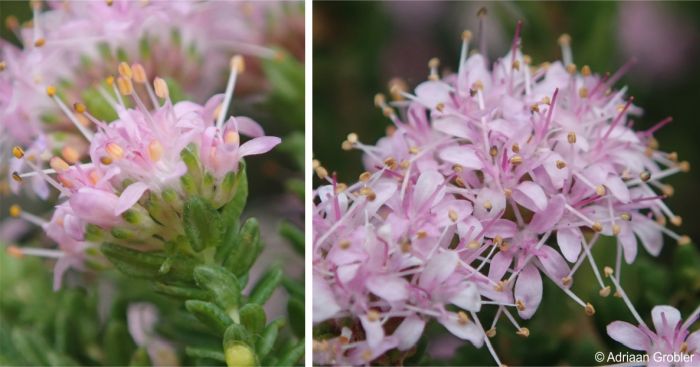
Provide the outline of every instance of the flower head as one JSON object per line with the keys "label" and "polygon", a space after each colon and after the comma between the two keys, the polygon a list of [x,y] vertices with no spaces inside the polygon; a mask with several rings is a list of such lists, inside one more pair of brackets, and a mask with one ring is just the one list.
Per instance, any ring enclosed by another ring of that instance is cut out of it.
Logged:
{"label": "flower head", "polygon": [[[440,77],[438,59],[429,61],[429,78],[409,94],[402,82],[391,83],[392,102],[382,95],[375,96],[375,103],[395,126],[374,146],[364,144],[356,134],[349,134],[342,148],[363,150],[366,170],[353,185],[342,184],[316,161],[314,167],[320,179],[329,182],[314,192],[314,272],[319,291],[314,293],[314,303],[326,309],[315,322],[351,317],[362,329],[333,358],[339,363],[367,363],[390,349],[409,350],[416,342],[428,320],[434,319],[459,338],[491,348],[477,313],[486,304],[499,308],[491,330],[504,315],[522,337],[530,332],[519,325],[509,307],[526,320],[534,315],[542,299],[543,277],[551,279],[590,316],[596,310],[570,290],[575,272],[585,260],[593,266],[603,297],[609,293],[590,250],[601,236],[617,237],[618,252],[629,263],[635,259],[638,240],[653,255],[660,253],[663,233],[684,244],[689,240],[662,225],[667,219],[678,226],[681,220],[663,202],[667,186],[660,180],[689,167],[672,152],[661,152],[652,134],[672,120],[667,119],[645,131],[634,131],[632,118],[641,114],[632,97],[611,88],[633,63],[629,63],[612,76],[594,74],[588,66],[578,68],[574,63],[568,35],[561,36],[562,60],[534,65],[531,58],[521,52],[520,22],[509,53],[490,64],[485,54],[469,52],[471,33],[466,31],[457,73]],[[352,359],[358,353],[364,360]]]}

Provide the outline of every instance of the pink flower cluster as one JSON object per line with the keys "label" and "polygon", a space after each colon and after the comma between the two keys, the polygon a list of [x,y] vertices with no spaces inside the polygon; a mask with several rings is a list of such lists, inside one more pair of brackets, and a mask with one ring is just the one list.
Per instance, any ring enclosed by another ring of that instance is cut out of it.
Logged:
{"label": "pink flower cluster", "polygon": [[[62,85],[62,97],[72,100],[83,100],[86,93],[98,96],[110,93],[98,83],[123,60],[140,60],[146,73],[162,75],[172,79],[190,96],[201,102],[220,86],[231,54],[236,53],[268,58],[277,57],[274,50],[261,46],[265,42],[267,17],[271,14],[281,18],[280,3],[246,3],[234,1],[209,1],[147,2],[117,0],[113,1],[67,2],[49,1],[47,9],[42,9],[42,1],[31,1],[34,14],[30,27],[21,26],[15,18],[9,17],[8,25],[24,47],[18,48],[6,40],[0,40],[0,148],[5,151],[15,144],[28,146],[39,140],[34,146],[43,152],[64,149],[65,138],[56,136],[55,132],[76,131],[70,129],[70,123],[51,99],[46,97],[44,91],[49,85]],[[40,197],[46,198],[47,188],[37,181],[35,189]],[[73,145],[81,156],[85,147]],[[7,170],[6,162],[0,161],[0,169]],[[52,124],[45,123],[49,119]]]}
{"label": "pink flower cluster", "polygon": [[[218,206],[225,204],[226,194],[217,195],[213,190],[224,190],[223,182],[227,176],[238,171],[240,160],[246,156],[265,153],[281,142],[279,138],[265,136],[262,128],[249,117],[232,117],[223,122],[234,88],[236,76],[243,68],[241,56],[235,56],[231,62],[231,75],[226,95],[215,95],[204,106],[188,101],[172,103],[167,85],[163,79],[156,78],[153,87],[142,81],[146,80],[142,65],[121,63],[119,67],[120,76],[114,82],[119,92],[108,98],[119,118],[108,123],[95,118],[82,103],[75,103],[72,111],[66,106],[53,86],[49,86],[46,92],[82,133],[89,144],[89,162],[69,164],[62,157],[54,156],[49,159],[51,168],[45,170],[35,164],[39,159],[33,149],[13,148],[14,159],[13,166],[20,166],[19,161],[32,169],[27,172],[13,172],[13,178],[20,182],[27,177],[36,176],[57,189],[64,200],[57,207],[49,223],[14,206],[10,214],[22,217],[43,227],[49,236],[58,243],[60,251],[27,248],[15,249],[21,253],[53,256],[58,258],[55,277],[55,289],[60,286],[63,271],[72,266],[81,267],[86,254],[84,250],[92,246],[85,233],[90,225],[105,233],[116,228],[138,240],[127,243],[142,250],[163,247],[163,242],[153,238],[156,233],[160,239],[168,239],[181,233],[183,228],[170,228],[166,219],[156,223],[139,201],[149,195],[158,197],[171,196],[168,200],[170,217],[182,209],[182,203],[189,193],[180,179],[187,174],[197,177],[208,176],[211,182],[207,190],[201,189],[200,195],[209,195]],[[185,150],[197,158],[195,172],[190,172],[182,156]],[[143,102],[136,89],[145,89],[153,99]],[[80,122],[78,116],[88,121],[95,129],[87,127]],[[242,144],[241,135],[252,137]],[[112,237],[121,238],[112,231]],[[145,107],[148,102],[153,108]]]}
{"label": "pink flower cluster", "polygon": [[[593,306],[570,291],[574,274],[585,261],[590,263],[600,284],[602,297],[611,294],[590,251],[601,236],[616,238],[618,254],[614,280],[619,281],[621,261],[633,262],[640,244],[652,255],[660,254],[664,234],[685,245],[690,240],[665,227],[667,220],[677,226],[682,221],[662,201],[673,189],[660,180],[688,168],[688,162],[679,162],[676,153],[659,151],[653,133],[671,120],[667,119],[645,131],[634,131],[633,119],[642,113],[625,91],[611,89],[631,64],[612,75],[597,75],[587,66],[578,68],[573,62],[569,36],[560,37],[563,60],[537,65],[520,51],[520,23],[509,53],[491,64],[484,53],[469,53],[471,33],[466,30],[457,73],[440,77],[438,59],[430,60],[429,80],[418,85],[412,95],[397,81],[391,89],[393,102],[378,94],[374,102],[394,124],[389,134],[374,145],[363,144],[354,133],[349,135],[342,148],[363,150],[366,170],[351,186],[339,182],[317,160],[313,165],[319,177],[329,183],[314,190],[313,235],[314,322],[336,331],[336,337],[314,341],[314,361],[323,364],[365,364],[393,349],[408,351],[416,344],[429,320],[434,319],[452,333],[478,347],[486,344],[497,363],[501,364],[489,342],[498,321],[505,317],[523,337],[530,331],[520,326],[510,310],[525,320],[533,316],[542,300],[543,278],[549,279],[591,315],[595,313]],[[490,326],[483,327],[477,313],[485,306],[499,309]]]}

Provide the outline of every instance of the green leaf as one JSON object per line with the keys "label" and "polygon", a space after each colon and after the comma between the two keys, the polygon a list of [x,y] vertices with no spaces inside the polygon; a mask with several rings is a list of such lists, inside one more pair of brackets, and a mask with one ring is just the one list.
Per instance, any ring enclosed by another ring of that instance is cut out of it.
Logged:
{"label": "green leaf", "polygon": [[221,362],[225,362],[225,357],[223,352],[219,350],[208,349],[204,348],[193,347],[187,346],[185,350],[186,354],[190,357],[195,358],[202,358],[209,359]]}
{"label": "green leaf", "polygon": [[245,305],[241,308],[239,312],[241,324],[250,332],[255,335],[259,334],[265,326],[266,322],[266,317],[265,312],[261,305],[253,303],[250,303]]}
{"label": "green leaf", "polygon": [[305,242],[304,235],[303,231],[298,228],[290,223],[286,221],[281,221],[279,228],[279,232],[281,236],[290,241],[295,251],[301,255],[304,255],[305,251]]}
{"label": "green leaf", "polygon": [[225,330],[223,340],[223,344],[224,348],[230,345],[237,343],[243,343],[248,346],[254,346],[254,340],[253,336],[243,325],[237,324],[232,324]]}
{"label": "green leaf", "polygon": [[305,320],[304,305],[304,300],[296,297],[291,297],[288,302],[287,309],[289,315],[289,319],[291,328],[295,335],[299,337],[303,337],[305,332],[304,327]]}
{"label": "green leaf", "polygon": [[284,319],[279,319],[270,323],[263,331],[257,343],[256,350],[259,359],[265,358],[270,352],[274,346],[278,336],[280,328],[284,325]]}
{"label": "green leaf", "polygon": [[235,275],[223,268],[218,266],[210,266],[202,265],[195,268],[194,273],[195,280],[200,287],[208,290],[211,294],[214,302],[230,314],[232,310],[238,309],[241,297],[241,290],[239,287],[239,282]]}
{"label": "green leaf", "polygon": [[203,323],[216,331],[223,334],[227,327],[233,323],[230,317],[220,308],[213,303],[195,300],[189,300],[185,302],[185,304],[187,310]]}
{"label": "green leaf", "polygon": [[193,299],[209,301],[210,299],[210,294],[203,290],[196,288],[184,286],[180,286],[170,285],[158,282],[153,284],[154,290],[159,293],[182,299]]}
{"label": "green leaf", "polygon": [[221,239],[222,230],[221,215],[212,207],[210,203],[199,197],[193,197],[186,202],[184,210],[183,221],[185,233],[190,244],[195,251],[199,252],[209,247],[214,247],[218,245]]}
{"label": "green leaf", "polygon": [[128,357],[135,351],[135,345],[132,340],[127,327],[124,322],[117,320],[110,320],[105,331],[103,346],[104,344],[105,358],[106,365],[125,365],[129,363]]}
{"label": "green leaf", "polygon": [[283,276],[283,270],[278,266],[273,266],[267,271],[255,285],[250,294],[249,298],[249,302],[256,303],[261,305],[265,303],[277,288]]}
{"label": "green leaf", "polygon": [[292,366],[298,364],[304,355],[304,339],[301,339],[296,345],[281,356],[277,364],[279,366]]}
{"label": "green leaf", "polygon": [[141,348],[139,348],[132,354],[130,359],[129,366],[151,366],[151,362],[147,352],[142,346]]}
{"label": "green leaf", "polygon": [[236,251],[232,251],[225,260],[224,264],[226,268],[233,272],[237,276],[241,276],[249,271],[255,260],[262,250],[262,245],[260,241],[259,224],[255,218],[249,218],[244,224],[237,237],[239,242],[236,247]]}

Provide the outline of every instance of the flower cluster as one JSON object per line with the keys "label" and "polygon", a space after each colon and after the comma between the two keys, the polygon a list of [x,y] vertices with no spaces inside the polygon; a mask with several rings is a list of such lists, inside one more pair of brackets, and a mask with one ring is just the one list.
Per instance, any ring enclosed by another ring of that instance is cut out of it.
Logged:
{"label": "flower cluster", "polygon": [[[70,163],[60,156],[49,157],[51,169],[42,169],[37,163],[40,159],[35,150],[13,147],[14,166],[26,166],[32,170],[25,172],[13,172],[12,176],[18,183],[29,177],[37,177],[58,190],[62,199],[48,222],[15,206],[10,209],[13,216],[22,217],[43,227],[49,237],[58,243],[59,250],[12,248],[19,254],[45,255],[59,258],[55,270],[55,288],[60,287],[63,272],[70,267],[82,268],[87,258],[95,258],[98,253],[85,250],[106,241],[143,251],[164,249],[167,243],[180,240],[186,230],[180,224],[184,203],[189,197],[198,196],[210,202],[216,210],[233,199],[236,188],[240,162],[246,156],[265,153],[281,142],[279,138],[267,136],[256,122],[246,117],[231,117],[225,120],[238,74],[243,70],[243,58],[235,55],[231,60],[231,74],[225,95],[216,95],[202,105],[187,101],[172,103],[166,81],[157,77],[151,87],[142,65],[120,63],[118,78],[107,81],[119,92],[107,98],[119,118],[108,123],[93,116],[83,103],[75,103],[72,110],[64,104],[55,86],[47,86],[47,93],[74,124],[89,143],[89,161],[84,163],[74,161]],[[144,89],[152,97],[150,101],[143,101],[135,89]],[[241,144],[241,135],[253,138]],[[80,121],[89,121],[89,127]]]}
{"label": "flower cluster", "polygon": [[[32,1],[33,19],[26,27],[12,17],[8,18],[7,25],[22,45],[21,49],[4,40],[0,42],[0,147],[5,151],[15,144],[33,147],[38,153],[36,165],[47,165],[42,158],[55,150],[67,150],[70,157],[83,157],[87,146],[75,143],[79,136],[64,113],[43,93],[48,86],[61,86],[60,95],[70,101],[83,100],[97,118],[112,120],[114,113],[105,100],[115,103],[109,87],[100,82],[115,69],[120,61],[139,60],[145,72],[164,76],[181,91],[200,103],[221,85],[231,53],[267,58],[278,57],[277,51],[260,45],[267,43],[267,17],[283,20],[282,3],[247,3],[231,1],[142,2],[117,0],[85,2],[48,2],[48,9],[43,9],[43,1]],[[47,187],[38,180],[32,187],[39,196],[46,199]],[[252,76],[247,89],[254,90],[265,83]],[[7,170],[6,162],[0,161],[0,169]],[[12,185],[14,192],[20,187]]]}
{"label": "flower cluster", "polygon": [[[353,185],[342,184],[317,161],[313,164],[318,176],[329,183],[316,189],[313,217],[314,323],[320,324],[314,346],[315,362],[323,364],[365,364],[396,348],[404,358],[418,341],[428,320],[435,319],[454,335],[479,347],[486,344],[497,363],[501,364],[489,342],[499,320],[505,318],[526,338],[530,330],[519,325],[513,313],[526,320],[533,316],[542,300],[543,278],[548,278],[592,316],[595,308],[571,291],[575,273],[585,261],[593,267],[603,298],[611,293],[590,251],[602,236],[616,238],[617,255],[616,271],[606,266],[605,274],[618,282],[622,260],[633,263],[640,243],[652,256],[660,254],[664,234],[685,245],[690,240],[666,227],[667,220],[677,227],[682,221],[662,201],[673,189],[661,181],[670,175],[689,169],[689,163],[679,161],[676,153],[660,151],[653,134],[672,120],[668,118],[646,131],[634,131],[632,120],[642,112],[624,88],[615,91],[613,86],[633,63],[629,63],[612,75],[596,75],[589,66],[577,67],[573,62],[569,35],[561,36],[562,60],[534,65],[530,56],[522,54],[519,22],[510,52],[490,65],[487,54],[469,50],[472,34],[465,30],[457,74],[440,76],[438,59],[429,60],[429,78],[409,94],[401,80],[391,84],[392,102],[377,94],[374,102],[393,123],[388,134],[372,146],[361,142],[356,134],[349,134],[342,148],[363,150],[366,170]],[[477,312],[488,305],[499,309],[490,325],[483,326]]]}

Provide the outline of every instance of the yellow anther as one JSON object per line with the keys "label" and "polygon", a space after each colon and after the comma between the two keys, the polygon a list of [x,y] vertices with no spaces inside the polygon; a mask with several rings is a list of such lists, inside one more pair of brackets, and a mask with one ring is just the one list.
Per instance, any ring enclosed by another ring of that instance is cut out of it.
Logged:
{"label": "yellow anther", "polygon": [[55,156],[50,159],[49,163],[51,168],[52,168],[57,172],[62,172],[70,168],[70,166],[62,159],[59,157]]}
{"label": "yellow anther", "polygon": [[4,71],[6,68],[6,62],[4,61],[0,61],[0,71]]}
{"label": "yellow anther", "polygon": [[149,143],[148,148],[149,158],[153,161],[155,162],[160,160],[163,154],[164,150],[164,149],[161,143],[157,140],[153,140]]}
{"label": "yellow anther", "polygon": [[145,70],[141,64],[135,63],[136,64],[132,64],[131,68],[133,75],[133,80],[137,83],[144,84],[148,82],[147,76]]}
{"label": "yellow anther", "polygon": [[603,228],[601,223],[597,222],[595,222],[591,227],[592,230],[597,233],[601,232]]}
{"label": "yellow anther", "polygon": [[22,182],[23,180],[21,176],[20,176],[18,172],[12,172],[11,177],[12,175],[13,180],[17,182]]}
{"label": "yellow anther", "polygon": [[556,162],[556,166],[558,169],[562,169],[566,167],[566,162],[565,162],[561,160],[557,160]]}
{"label": "yellow anther", "polygon": [[596,186],[595,191],[598,196],[603,196],[605,195],[607,190],[606,190],[605,186],[601,185],[597,185],[599,186]]}
{"label": "yellow anther", "polygon": [[572,63],[573,64],[569,64],[566,66],[566,70],[569,74],[573,75],[575,74],[577,69],[576,65]]}
{"label": "yellow anther", "polygon": [[10,216],[15,218],[20,216],[22,212],[21,208],[19,205],[15,204],[10,207],[9,212]]}
{"label": "yellow anther", "polygon": [[233,145],[234,144],[238,144],[240,141],[240,136],[238,132],[232,130],[228,130],[224,135],[224,142],[227,144]]}
{"label": "yellow anther", "polygon": [[347,135],[347,141],[353,144],[357,143],[359,139],[358,140],[358,135],[355,133],[351,133]]}
{"label": "yellow anther", "polygon": [[576,134],[576,133],[572,131],[567,134],[567,141],[571,144],[575,144],[577,139]]}
{"label": "yellow anther", "polygon": [[105,147],[106,152],[114,159],[119,159],[123,157],[124,153],[124,151],[122,147],[116,143],[110,142]]}
{"label": "yellow anther", "polygon": [[644,182],[645,182],[649,181],[651,177],[651,173],[648,171],[643,171],[639,174],[639,178]]}
{"label": "yellow anther", "polygon": [[55,86],[51,86],[51,85],[46,88],[46,92],[49,97],[53,97],[55,96],[57,91]]}
{"label": "yellow anther", "polygon": [[525,308],[525,304],[522,299],[518,299],[516,302],[516,308],[520,311],[524,311],[526,307]]}
{"label": "yellow anther", "polygon": [[86,111],[86,107],[83,103],[77,102],[73,104],[73,107],[75,112],[80,114],[85,112]]}
{"label": "yellow anther", "polygon": [[245,68],[245,63],[243,57],[240,55],[236,55],[231,58],[230,65],[231,69],[237,71],[235,72],[240,73],[244,72]]}
{"label": "yellow anther", "polygon": [[367,319],[372,322],[378,321],[380,317],[381,316],[379,312],[373,309],[371,310],[369,310],[367,314]]}
{"label": "yellow anther", "polygon": [[448,211],[448,215],[449,219],[453,222],[456,222],[458,219],[458,214],[455,210],[451,209]]}
{"label": "yellow anther", "polygon": [[609,296],[611,292],[611,288],[610,286],[606,286],[606,287],[600,289],[599,291],[599,295],[603,297],[607,297]]}
{"label": "yellow anther", "polygon": [[467,42],[471,40],[472,38],[472,32],[468,30],[464,30],[466,31],[463,31],[461,36],[463,41],[467,41]]}
{"label": "yellow anther", "polygon": [[111,87],[114,83],[114,77],[112,76],[107,76],[109,77],[105,78],[105,83]]}
{"label": "yellow anther", "polygon": [[374,96],[374,103],[376,107],[380,107],[381,108],[385,106],[386,104],[386,99],[384,95],[384,94],[379,93]]}
{"label": "yellow anther", "polygon": [[18,146],[14,146],[12,149],[12,153],[15,158],[20,159],[24,157],[25,153],[23,149],[22,148]]}
{"label": "yellow anther", "polygon": [[569,286],[572,282],[572,277],[568,276],[566,276],[561,279],[562,285],[567,286]]}
{"label": "yellow anther", "polygon": [[616,224],[613,224],[612,227],[612,232],[615,236],[620,234],[621,230],[621,229],[620,225]]}
{"label": "yellow anther", "polygon": [[584,65],[581,70],[582,75],[585,77],[590,76],[592,74],[591,69],[588,65]]}
{"label": "yellow anther", "polygon": [[130,95],[133,93],[133,85],[130,79],[125,78],[121,76],[117,78],[117,86],[119,90],[120,93],[125,96]]}
{"label": "yellow anther", "polygon": [[122,78],[129,79],[131,79],[133,75],[131,67],[125,62],[121,62],[118,66],[118,72]]}
{"label": "yellow anther", "polygon": [[514,153],[519,153],[520,151],[520,149],[519,144],[515,143],[516,144],[513,144],[511,148]]}
{"label": "yellow anther", "polygon": [[589,93],[588,89],[585,87],[581,87],[579,90],[579,96],[582,98],[587,98]]}
{"label": "yellow anther", "polygon": [[469,324],[470,322],[470,320],[467,314],[463,311],[458,311],[457,315],[459,324],[464,325]]}
{"label": "yellow anther", "polygon": [[609,266],[605,266],[604,269],[604,273],[605,277],[609,277],[614,274],[614,270]]}
{"label": "yellow anther", "polygon": [[524,327],[522,327],[515,333],[518,335],[524,337],[528,337],[530,333],[528,328]]}
{"label": "yellow anther", "polygon": [[351,242],[348,240],[342,240],[338,245],[342,250],[346,250],[347,249],[351,246]]}
{"label": "yellow anther", "polygon": [[25,255],[21,248],[15,245],[11,245],[6,248],[6,250],[7,254],[11,256],[16,258],[20,258]]}
{"label": "yellow anther", "polygon": [[154,89],[157,96],[162,99],[167,99],[169,96],[169,89],[166,82],[161,78],[156,77],[154,81]]}
{"label": "yellow anther", "polygon": [[686,235],[681,235],[677,241],[679,245],[687,245],[691,243],[691,239],[690,237]]}
{"label": "yellow anther", "polygon": [[677,215],[676,215],[671,218],[670,217],[670,222],[675,226],[681,226],[682,224],[682,217]]}
{"label": "yellow anther", "polygon": [[367,171],[366,171],[361,174],[360,173],[359,179],[360,181],[365,182],[369,181],[371,177],[371,173]]}
{"label": "yellow anther", "polygon": [[519,155],[516,154],[509,159],[510,163],[515,166],[520,164],[523,162],[523,158]]}
{"label": "yellow anther", "polygon": [[492,328],[486,331],[486,335],[490,338],[493,338],[496,334],[497,333],[495,328]]}
{"label": "yellow anther", "polygon": [[559,39],[558,37],[558,42],[560,46],[566,46],[570,45],[571,41],[571,38],[569,34],[563,33],[565,34],[560,35]]}
{"label": "yellow anther", "polygon": [[69,146],[64,146],[61,150],[61,155],[65,161],[71,164],[75,164],[80,159],[80,155],[76,149]]}
{"label": "yellow anther", "polygon": [[586,315],[591,316],[593,316],[595,313],[595,309],[591,303],[587,303],[585,307],[585,311]]}
{"label": "yellow anther", "polygon": [[489,150],[489,152],[490,156],[495,157],[497,156],[498,152],[498,148],[495,146],[491,146]]}
{"label": "yellow anther", "polygon": [[475,241],[477,240],[473,240],[469,242],[467,246],[469,249],[474,250],[478,249],[480,246],[479,242]]}
{"label": "yellow anther", "polygon": [[41,47],[45,45],[46,41],[44,38],[39,38],[34,42],[34,46],[37,47]]}

